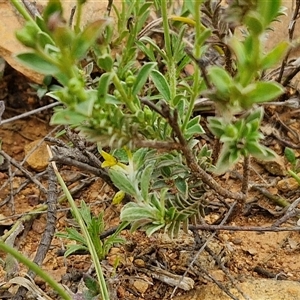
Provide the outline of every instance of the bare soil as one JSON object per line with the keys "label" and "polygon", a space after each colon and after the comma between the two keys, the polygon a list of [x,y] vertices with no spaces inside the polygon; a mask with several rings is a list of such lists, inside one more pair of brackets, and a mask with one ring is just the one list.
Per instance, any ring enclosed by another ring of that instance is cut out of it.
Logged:
{"label": "bare soil", "polygon": [[[235,281],[242,281],[250,277],[259,278],[273,278],[300,281],[300,237],[298,232],[230,231],[219,231],[211,239],[202,253],[197,257],[199,250],[213,233],[199,230],[197,237],[191,232],[181,233],[178,239],[170,240],[166,235],[159,233],[149,237],[139,231],[132,233],[125,230],[122,234],[126,241],[125,245],[115,245],[102,263],[113,299],[169,299],[175,287],[170,284],[172,278],[177,282],[181,275],[185,274],[195,282],[194,286],[206,285],[213,278],[223,284],[230,281],[229,276]],[[23,223],[25,228],[17,238],[14,244],[21,252],[33,260],[47,222],[46,213],[27,215],[45,203],[47,197],[36,184],[32,182],[24,172],[9,162],[0,170],[0,226],[1,234],[7,234],[14,224],[24,216],[29,216]],[[59,169],[70,189],[75,188],[86,182],[73,196],[78,203],[83,199],[91,208],[94,214],[104,213],[105,227],[107,231],[118,224],[121,205],[117,206],[110,204],[114,191],[100,178],[76,167],[59,164]],[[25,155],[24,147],[34,141],[42,139],[53,129],[49,124],[50,110],[33,116],[8,123],[0,126],[0,137],[2,141],[2,150],[20,165],[24,159]],[[299,196],[299,187],[292,182],[285,181],[279,185],[280,180],[291,180],[286,171],[288,165],[283,156],[284,143],[270,135],[266,140],[279,155],[279,161],[272,167],[252,161],[250,178],[251,184],[258,184],[272,195],[284,197],[289,203],[293,203]],[[54,237],[42,265],[53,277],[76,293],[83,275],[91,271],[91,261],[88,254],[75,255],[65,258],[61,255],[68,241]],[[39,100],[26,79],[8,66],[0,85],[0,97],[5,103],[6,109],[1,119],[7,119],[48,103],[50,99]],[[285,214],[286,209],[281,207],[261,191],[251,189],[243,212],[225,225],[240,226],[269,227]],[[274,125],[283,138],[299,146],[299,142],[292,134],[289,128],[299,136],[299,118],[292,110],[269,107],[266,111],[266,123]],[[0,297],[12,299],[19,287],[7,283],[11,277],[24,276],[25,268],[21,266],[13,272],[5,267],[0,267],[1,288]],[[74,224],[67,201],[62,201],[57,205],[56,232],[61,231]],[[227,210],[223,205],[216,206],[221,200],[215,195],[208,206],[206,221],[211,224],[223,217]],[[36,171],[26,162],[22,165],[31,178],[38,175],[37,180],[48,190],[48,174],[43,170]],[[240,180],[233,175],[218,178],[222,185],[232,191],[239,191],[241,184]],[[53,299],[58,299],[40,278],[35,278],[35,283]],[[297,225],[298,217],[292,217],[281,225],[285,227]],[[187,292],[178,288],[174,295],[183,295]],[[282,121],[288,128],[281,127],[278,119]],[[1,252],[1,258],[5,261],[5,254]],[[24,299],[31,299],[28,294]],[[230,199],[222,200],[231,203]],[[241,166],[236,171],[240,172]],[[36,157],[44,159],[48,157]]]}

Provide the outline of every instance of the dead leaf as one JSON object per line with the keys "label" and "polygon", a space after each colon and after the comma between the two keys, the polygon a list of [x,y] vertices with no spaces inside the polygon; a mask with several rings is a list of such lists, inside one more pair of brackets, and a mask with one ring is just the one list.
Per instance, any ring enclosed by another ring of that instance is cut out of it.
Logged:
{"label": "dead leaf", "polygon": [[[22,28],[24,21],[20,15],[15,9],[9,0],[0,1],[0,57],[4,58],[8,64],[31,80],[38,83],[42,83],[44,76],[25,67],[16,60],[15,56],[20,53],[28,51],[26,47],[22,46],[20,42],[16,39],[15,34],[16,31]],[[87,3],[84,7],[82,22],[83,26],[106,15],[108,1],[87,1]],[[72,8],[75,7],[77,0],[73,1],[61,1],[64,9],[64,18],[69,22]],[[35,3],[39,11],[42,11],[48,1],[40,0],[36,0]],[[114,5],[119,9],[121,9],[122,1],[118,0],[114,0]],[[111,17],[115,17],[113,13]]]}
{"label": "dead leaf", "polygon": [[0,226],[10,226],[14,224],[14,221],[10,218],[8,218],[4,215],[0,213]]}
{"label": "dead leaf", "polygon": [[21,28],[24,23],[22,19],[18,16],[16,12],[8,0],[4,1],[0,1],[0,37],[1,35],[0,44],[0,56],[4,58],[7,63],[24,75],[37,83],[41,83],[43,79],[43,75],[37,73],[28,69],[16,61],[14,57],[17,53],[24,52],[26,51],[26,48],[20,44],[17,40],[15,36],[15,31]]}
{"label": "dead leaf", "polygon": [[47,296],[47,294],[38,287],[31,278],[27,277],[28,278],[20,277],[15,277],[10,280],[9,283],[14,284],[16,284],[20,286],[23,286],[34,295],[35,299],[42,300],[51,300],[51,298]]}

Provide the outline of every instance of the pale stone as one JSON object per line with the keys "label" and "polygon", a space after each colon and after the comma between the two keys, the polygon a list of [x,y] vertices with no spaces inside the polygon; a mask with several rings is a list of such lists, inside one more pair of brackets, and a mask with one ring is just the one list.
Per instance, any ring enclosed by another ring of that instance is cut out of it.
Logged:
{"label": "pale stone", "polygon": [[[238,284],[239,287],[248,298],[252,300],[300,300],[300,282],[266,279],[250,279],[246,281]],[[217,286],[215,284],[209,283],[209,284],[201,286],[194,290],[182,296],[174,297],[173,300],[214,300],[218,299],[225,300],[231,300],[232,298],[227,295]],[[245,299],[241,295],[235,288],[231,288],[230,291],[232,293],[239,299]]]}
{"label": "pale stone", "polygon": [[[288,178],[280,180],[277,184],[278,189],[284,192],[285,192],[298,189],[299,187],[299,185],[297,181],[293,178]],[[296,174],[299,176],[300,174]]]}
{"label": "pale stone", "polygon": [[35,149],[26,160],[27,164],[34,170],[40,172],[46,169],[48,165],[49,155],[47,149],[47,144],[40,139],[39,139],[27,144],[24,148],[25,152],[25,156],[26,156],[34,149]]}
{"label": "pale stone", "polygon": [[138,292],[142,294],[144,294],[147,290],[149,286],[149,284],[143,280],[138,279],[134,281],[133,285]]}
{"label": "pale stone", "polygon": [[264,167],[264,169],[268,171],[269,173],[273,175],[282,176],[286,174],[286,164],[283,158],[278,156],[276,158],[272,160],[268,160],[264,161],[265,160],[260,160],[256,159],[257,162]]}

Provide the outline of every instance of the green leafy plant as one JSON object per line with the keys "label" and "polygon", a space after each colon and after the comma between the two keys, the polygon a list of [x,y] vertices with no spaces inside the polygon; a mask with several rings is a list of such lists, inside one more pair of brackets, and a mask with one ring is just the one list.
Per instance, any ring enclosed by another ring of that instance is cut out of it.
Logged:
{"label": "green leafy plant", "polygon": [[299,164],[300,164],[299,160],[296,156],[295,151],[288,147],[286,147],[284,151],[284,154],[289,163],[291,164],[292,168],[288,170],[289,175],[291,175],[297,182],[300,186],[300,181],[299,170],[300,172]]}
{"label": "green leafy plant", "polygon": [[[103,260],[106,256],[113,245],[119,243],[123,243],[125,239],[118,237],[119,231],[117,231],[112,235],[103,241],[100,240],[100,236],[104,231],[105,226],[102,213],[97,216],[92,216],[90,209],[84,201],[81,201],[81,206],[78,210],[84,222],[91,239],[96,251],[99,260]],[[88,251],[88,246],[85,238],[77,229],[73,228],[66,228],[66,233],[57,233],[58,237],[78,242],[74,244],[67,245],[68,250],[64,253],[66,257],[75,252],[81,250]]]}
{"label": "green leafy plant", "polygon": [[291,165],[292,167],[292,171],[296,173],[298,173],[300,170],[300,162],[298,158],[297,159],[296,154],[294,150],[288,147],[286,147],[284,151],[284,154],[287,160]]}
{"label": "green leafy plant", "polygon": [[99,294],[100,294],[100,287],[98,282],[92,277],[88,275],[85,275],[84,277],[84,281],[85,285],[87,288],[87,290],[83,292],[83,297],[88,300],[91,299],[97,299]]}
{"label": "green leafy plant", "polygon": [[38,97],[40,99],[46,95],[49,91],[53,91],[59,87],[53,84],[51,84],[52,77],[50,76],[45,76],[45,77],[42,84],[38,84],[32,83],[30,85],[36,92],[36,94]]}
{"label": "green leafy plant", "polygon": [[263,108],[258,108],[258,109],[251,111],[246,118],[241,118],[234,122],[226,123],[224,125],[224,119],[213,117],[209,119],[210,130],[223,144],[222,150],[218,161],[216,167],[217,172],[222,173],[226,172],[229,168],[239,160],[241,156],[252,156],[259,159],[263,159],[274,158],[275,156],[274,152],[259,143],[259,140],[263,138],[263,136],[259,131],[260,122],[263,116]]}
{"label": "green leafy plant", "polygon": [[[163,228],[172,236],[177,234],[183,223],[185,230],[189,222],[193,222],[204,216],[205,193],[209,188],[222,196],[244,201],[247,191],[243,187],[240,193],[232,193],[217,183],[211,173],[219,174],[229,171],[242,157],[246,161],[252,156],[262,159],[273,159],[276,154],[259,142],[264,137],[259,130],[264,114],[261,104],[277,98],[285,92],[281,85],[264,77],[265,71],[279,62],[289,47],[287,43],[281,43],[265,54],[263,36],[280,13],[280,1],[245,1],[239,6],[237,1],[232,1],[227,11],[222,11],[219,1],[185,1],[180,16],[170,14],[167,0],[157,0],[152,3],[144,0],[134,1],[124,1],[121,11],[116,10],[118,31],[114,33],[111,20],[105,17],[80,28],[80,13],[73,30],[62,20],[62,7],[60,1],[51,0],[42,15],[36,22],[29,19],[24,28],[16,34],[18,39],[32,50],[17,57],[30,67],[57,78],[62,87],[47,94],[66,105],[56,110],[52,118],[52,124],[62,124],[72,126],[90,141],[96,142],[105,161],[101,167],[107,167],[111,180],[120,191],[113,201],[119,203],[125,193],[131,196],[132,201],[123,206],[120,217],[123,222],[131,222],[132,229],[143,228],[149,235]],[[208,129],[220,147],[220,152],[199,145],[199,137],[205,133],[201,125],[201,110],[195,111],[195,105],[201,96],[212,102],[216,114],[208,119]],[[162,17],[142,28],[149,15],[150,6]],[[150,36],[154,30],[163,34],[163,45],[158,45],[158,41]],[[231,24],[244,26],[243,37],[232,31]],[[191,74],[184,74],[185,67],[193,62],[194,70]],[[91,79],[90,73],[93,68],[98,69],[97,79]],[[123,151],[124,162],[118,161],[118,152]],[[139,50],[146,58],[141,63],[138,59]],[[119,47],[125,49],[114,56],[112,52]],[[189,25],[196,34],[189,38]],[[78,0],[78,10],[82,11],[82,3]],[[110,153],[102,150],[109,148]],[[85,61],[92,65],[87,67]]]}

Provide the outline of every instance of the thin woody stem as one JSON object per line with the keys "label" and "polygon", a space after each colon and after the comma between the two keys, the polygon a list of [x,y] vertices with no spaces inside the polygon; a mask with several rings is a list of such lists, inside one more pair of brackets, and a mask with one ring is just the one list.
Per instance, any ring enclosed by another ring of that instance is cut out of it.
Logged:
{"label": "thin woody stem", "polygon": [[173,116],[168,105],[163,103],[162,108],[162,112],[164,116],[168,121],[178,139],[180,144],[183,148],[181,150],[186,159],[188,165],[194,175],[223,197],[228,198],[235,199],[239,201],[244,201],[245,197],[244,193],[234,193],[222,187],[203,169],[199,165],[196,160],[194,155],[189,147],[187,142],[181,131],[181,130],[178,124],[178,115],[177,110],[173,110]]}
{"label": "thin woody stem", "polygon": [[243,176],[241,192],[246,195],[247,195],[248,191],[249,178],[250,168],[250,157],[249,155],[244,157],[243,170]]}

